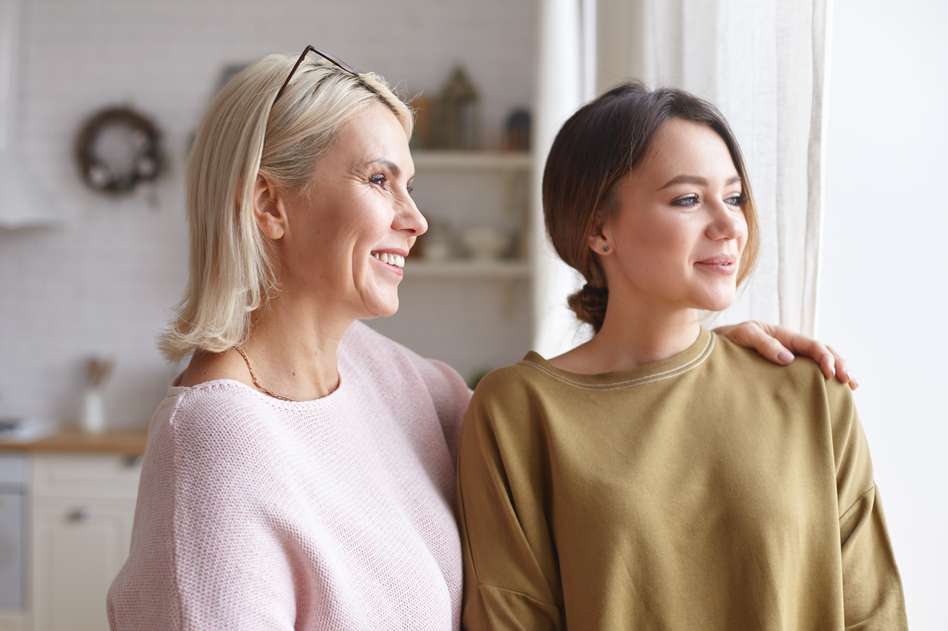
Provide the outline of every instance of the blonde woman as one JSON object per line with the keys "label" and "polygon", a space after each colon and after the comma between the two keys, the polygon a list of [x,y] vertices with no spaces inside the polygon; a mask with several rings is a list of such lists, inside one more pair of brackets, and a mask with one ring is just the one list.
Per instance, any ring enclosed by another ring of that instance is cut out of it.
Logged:
{"label": "blonde woman", "polygon": [[[397,629],[450,631],[459,627],[462,578],[461,548],[454,515],[455,451],[459,423],[471,395],[458,373],[442,363],[424,359],[358,322],[395,314],[406,255],[427,225],[412,199],[411,114],[378,75],[356,72],[308,46],[298,59],[270,54],[234,77],[216,97],[199,128],[187,174],[191,253],[189,284],[179,314],[162,341],[163,351],[173,360],[191,355],[190,364],[172,385],[151,420],[129,559],[109,591],[108,610],[112,629],[342,630]],[[790,348],[817,356],[843,380],[849,380],[842,363],[818,343],[775,329]],[[784,347],[754,323],[731,329],[731,335],[775,358]]]}
{"label": "blonde woman", "polygon": [[906,628],[903,596],[866,445],[849,390],[829,380],[809,361],[780,369],[700,326],[700,312],[726,309],[753,265],[758,243],[755,206],[740,149],[724,118],[712,105],[682,91],[625,84],[578,110],[561,128],[550,151],[542,181],[546,225],[559,256],[586,277],[587,285],[569,300],[574,312],[597,331],[591,340],[551,360],[530,352],[519,364],[490,373],[476,389],[463,427],[459,460],[460,517],[465,537],[466,581],[464,623],[469,630],[718,630],[791,631],[847,629],[898,631]]}

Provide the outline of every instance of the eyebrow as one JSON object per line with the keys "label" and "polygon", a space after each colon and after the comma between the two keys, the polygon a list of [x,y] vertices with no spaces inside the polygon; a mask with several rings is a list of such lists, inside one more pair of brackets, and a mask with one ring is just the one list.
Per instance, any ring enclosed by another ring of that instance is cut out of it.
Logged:
{"label": "eyebrow", "polygon": [[[375,164],[380,164],[390,170],[396,178],[401,174],[401,169],[393,162],[384,158],[378,158],[366,161],[362,166],[365,167]],[[414,175],[408,180],[410,181],[414,179]]]}
{"label": "eyebrow", "polygon": [[[691,184],[704,186],[708,186],[708,179],[699,176],[689,175],[684,174],[674,177],[657,190],[660,191],[677,184]],[[725,182],[725,187],[742,181],[739,175],[734,175]]]}

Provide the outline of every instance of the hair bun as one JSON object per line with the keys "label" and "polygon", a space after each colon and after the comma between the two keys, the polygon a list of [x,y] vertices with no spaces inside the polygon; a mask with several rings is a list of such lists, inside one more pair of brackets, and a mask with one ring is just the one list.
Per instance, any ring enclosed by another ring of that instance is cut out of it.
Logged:
{"label": "hair bun", "polygon": [[595,286],[587,282],[580,290],[568,297],[568,306],[575,314],[578,319],[591,325],[595,331],[599,330],[603,324],[608,302],[608,288],[604,286]]}

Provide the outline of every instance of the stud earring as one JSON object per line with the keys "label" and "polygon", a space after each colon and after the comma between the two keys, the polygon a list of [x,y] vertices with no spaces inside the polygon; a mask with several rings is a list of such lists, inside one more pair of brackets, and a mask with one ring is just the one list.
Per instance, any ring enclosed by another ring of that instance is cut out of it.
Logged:
{"label": "stud earring", "polygon": [[602,247],[603,254],[604,253],[608,253],[610,249],[608,244],[604,244]]}

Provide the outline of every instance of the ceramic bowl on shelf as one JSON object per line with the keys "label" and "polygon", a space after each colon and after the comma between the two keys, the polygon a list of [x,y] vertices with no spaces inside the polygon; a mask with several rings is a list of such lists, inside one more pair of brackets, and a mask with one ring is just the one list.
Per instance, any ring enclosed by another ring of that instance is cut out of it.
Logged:
{"label": "ceramic bowl on shelf", "polygon": [[444,239],[434,239],[425,243],[424,250],[421,258],[428,261],[444,261],[452,258],[452,250],[449,242]]}
{"label": "ceramic bowl on shelf", "polygon": [[494,260],[502,257],[510,243],[510,236],[504,232],[496,228],[488,226],[481,226],[465,229],[462,234],[462,240],[465,246],[470,252],[473,258],[480,260]]}

